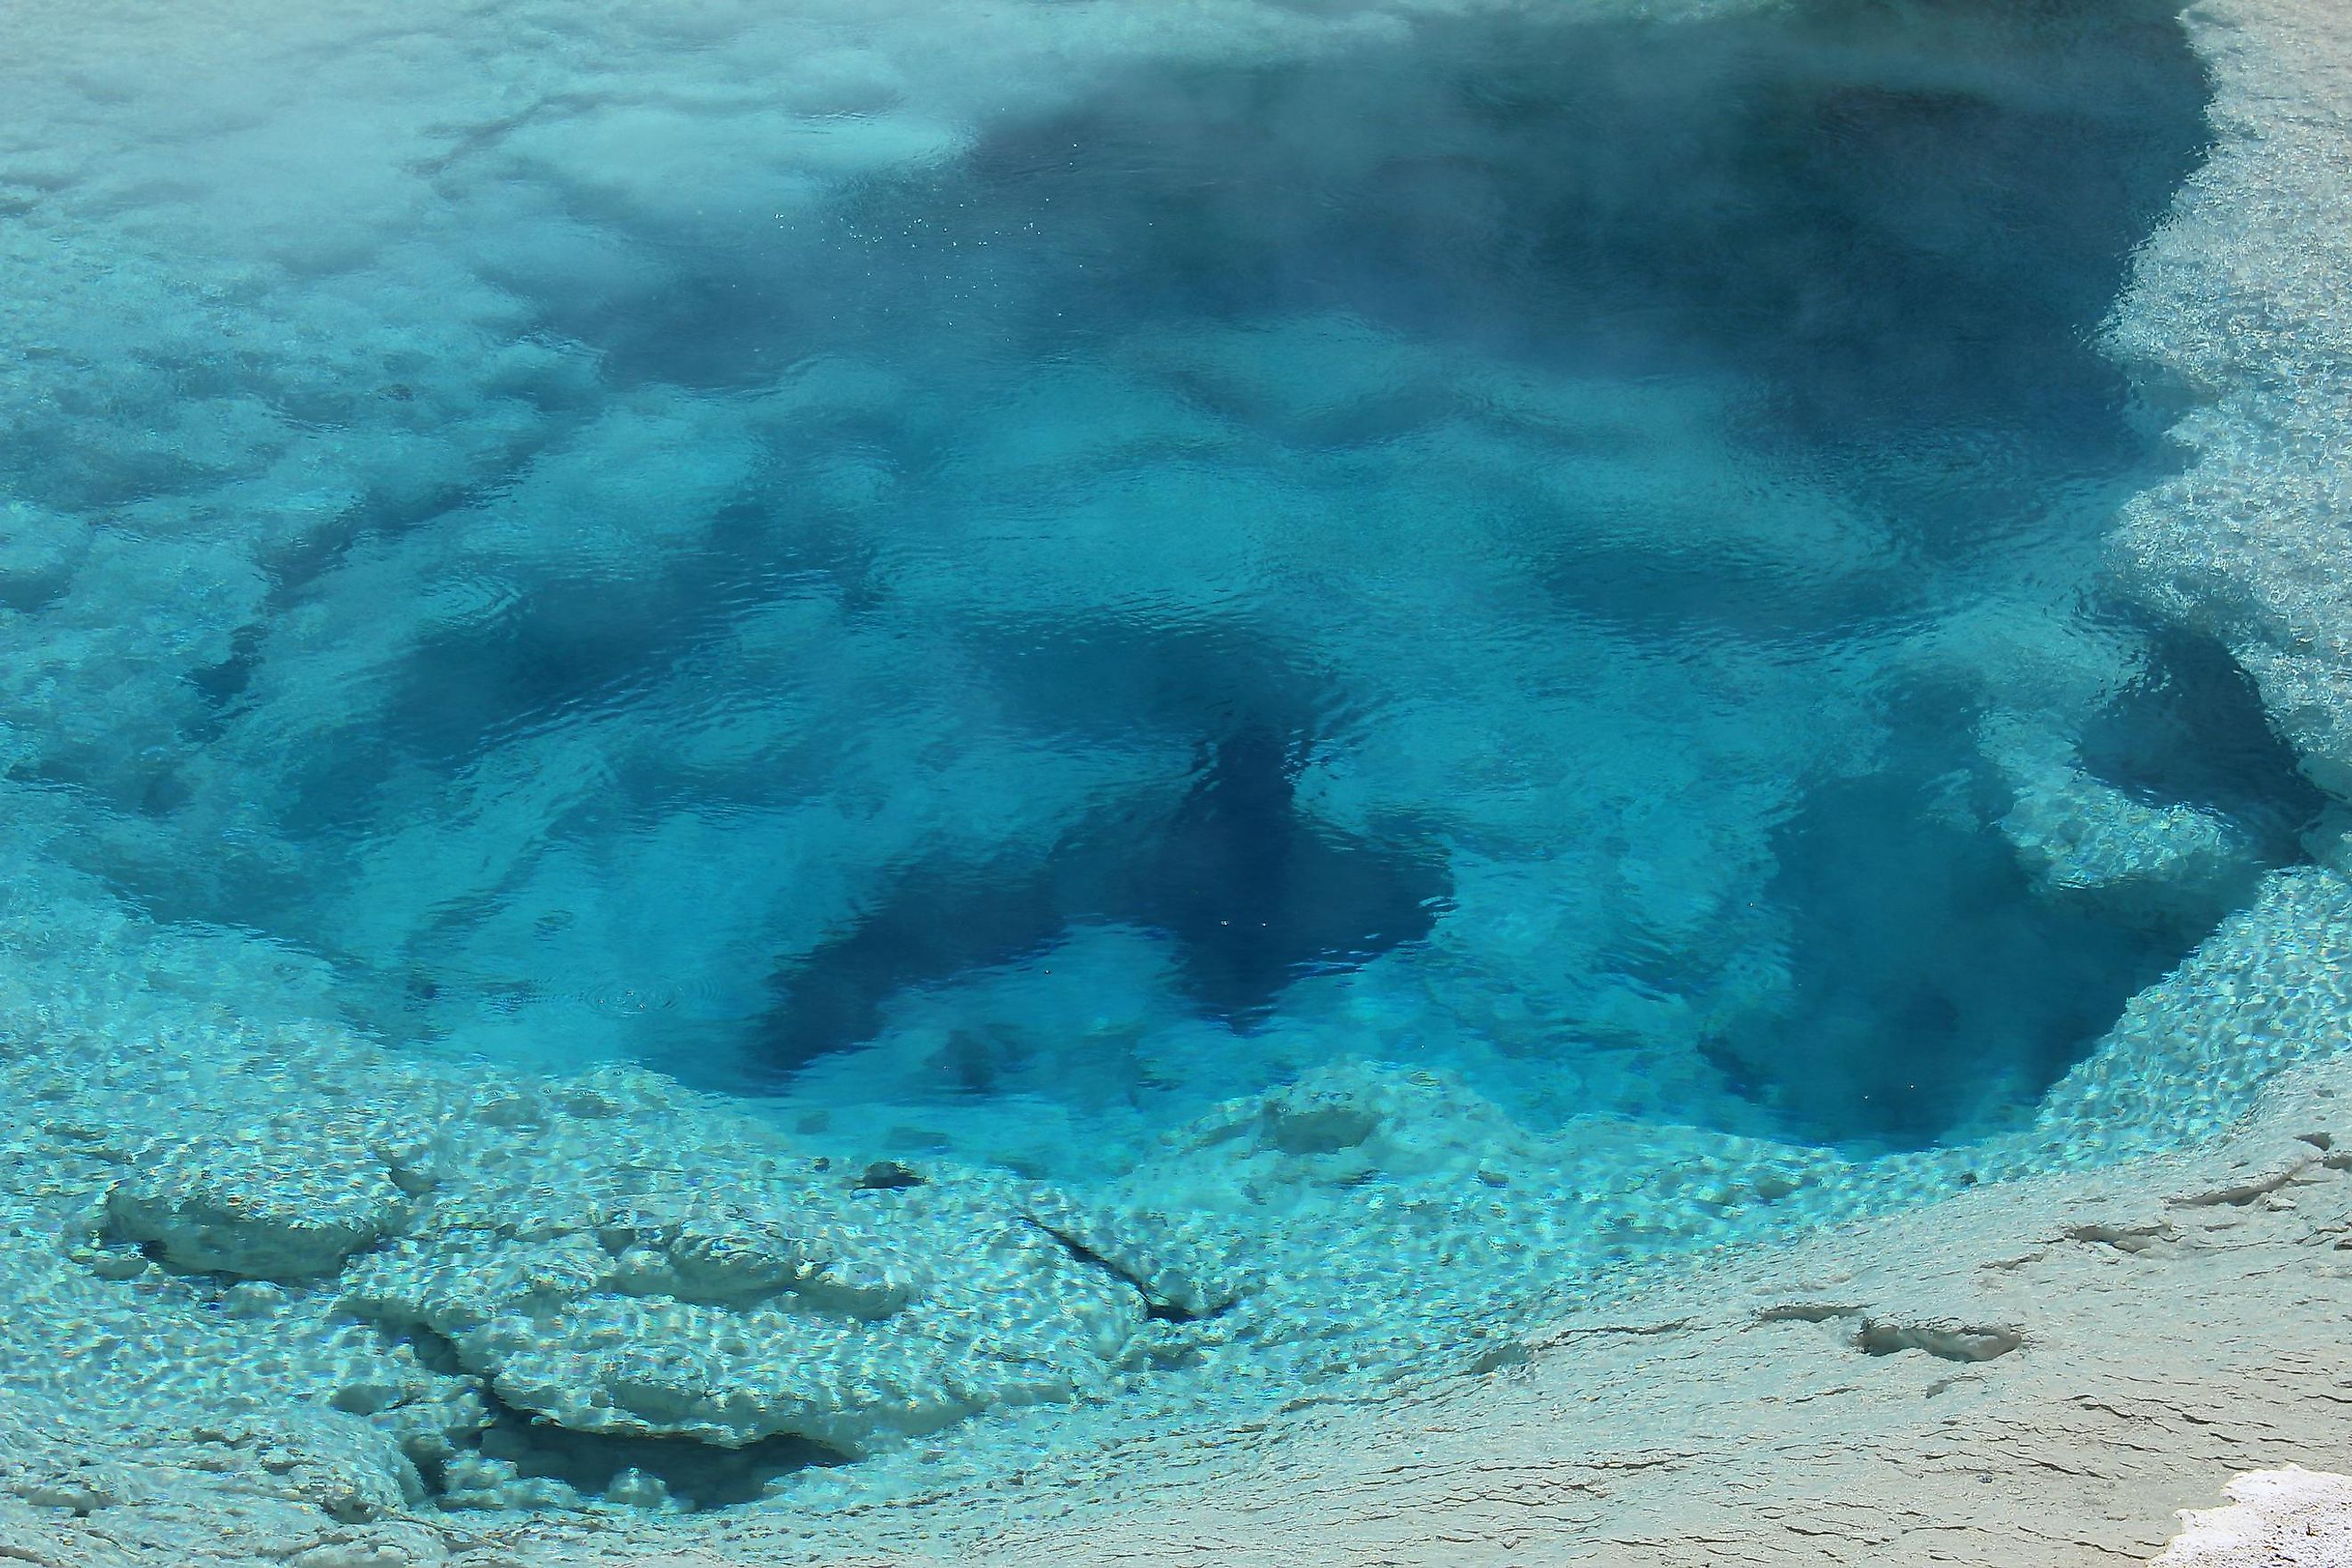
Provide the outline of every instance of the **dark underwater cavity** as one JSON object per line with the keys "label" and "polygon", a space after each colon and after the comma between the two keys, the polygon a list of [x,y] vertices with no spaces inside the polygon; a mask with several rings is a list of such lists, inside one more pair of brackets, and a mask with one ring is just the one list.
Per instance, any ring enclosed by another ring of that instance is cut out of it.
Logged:
{"label": "dark underwater cavity", "polygon": [[[756,1503],[768,1496],[767,1486],[813,1468],[847,1463],[845,1456],[803,1438],[775,1436],[738,1448],[719,1447],[689,1437],[630,1437],[575,1431],[504,1407],[492,1400],[498,1416],[468,1447],[476,1452],[515,1464],[522,1479],[559,1480],[592,1501],[603,1498],[625,1471],[635,1470],[662,1483],[671,1502],[692,1511]],[[440,1498],[447,1492],[437,1468],[425,1476],[427,1493]]]}
{"label": "dark underwater cavity", "polygon": [[[467,1451],[514,1464],[522,1479],[561,1481],[592,1502],[600,1499],[631,1469],[661,1482],[673,1506],[694,1511],[756,1503],[769,1496],[768,1485],[809,1469],[850,1463],[846,1456],[809,1439],[780,1435],[738,1447],[722,1447],[684,1436],[627,1436],[572,1430],[507,1405],[485,1382],[478,1389],[493,1420],[466,1445]],[[446,1463],[419,1466],[428,1496],[446,1500]]]}
{"label": "dark underwater cavity", "polygon": [[[1335,704],[1335,693],[1267,628],[1239,616],[1171,626],[1098,615],[1046,622],[1019,616],[977,621],[966,646],[994,704],[1024,732],[1117,748],[1156,741],[1192,750],[1195,764],[1184,777],[1104,802],[1043,850],[1012,848],[991,862],[943,858],[894,868],[852,928],[780,968],[770,981],[777,1005],[750,1028],[738,1060],[724,1065],[732,1086],[775,1081],[822,1056],[874,1038],[892,996],[1032,958],[1083,925],[1126,924],[1167,940],[1180,988],[1207,1016],[1246,1029],[1270,1013],[1282,988],[1302,975],[1357,963],[1427,935],[1452,889],[1423,824],[1389,824],[1371,840],[1317,824],[1297,807],[1296,779]],[[1002,1042],[963,1039],[949,1068],[958,1089],[986,1093],[1001,1066]]]}
{"label": "dark underwater cavity", "polygon": [[1008,132],[976,155],[976,181],[1049,234],[1070,268],[1055,305],[1130,314],[1144,299],[1174,314],[1223,319],[1337,308],[1484,348],[1639,373],[1715,360],[1773,381],[1786,417],[1814,439],[1850,437],[1853,425],[2029,416],[2073,426],[2121,395],[2121,378],[2084,342],[2119,288],[2126,262],[2201,151],[2203,77],[2167,5],[2100,3],[1889,5],[1863,0],[1673,27],[1519,18],[1428,26],[1395,52],[1356,52],[1314,65],[1142,82],[1066,118]]}
{"label": "dark underwater cavity", "polygon": [[2112,1025],[2133,993],[2157,979],[2209,929],[2221,910],[2147,929],[2118,923],[2091,902],[2039,898],[2008,844],[1976,822],[1952,822],[1936,810],[1932,779],[1895,774],[1819,787],[1775,838],[1780,869],[1766,889],[1769,900],[1801,911],[1788,960],[1794,997],[1787,1013],[1712,1043],[1709,1053],[1739,1089],[1770,1109],[1782,1129],[1826,1142],[1914,1146],[1937,1142],[1970,1116],[2033,1100]]}
{"label": "dark underwater cavity", "polygon": [[2080,748],[2084,763],[2094,773],[2147,800],[2184,802],[2220,812],[2242,826],[2273,864],[2294,858],[2302,833],[2318,817],[2327,797],[2301,773],[2294,750],[2272,727],[2254,683],[2216,637],[2177,626],[2146,626],[2154,649],[2147,672],[2086,727]]}
{"label": "dark underwater cavity", "polygon": [[[480,1379],[473,1387],[490,1420],[460,1443],[460,1452],[510,1463],[522,1479],[561,1481],[592,1502],[603,1498],[625,1472],[635,1470],[662,1483],[673,1506],[692,1511],[754,1503],[766,1497],[769,1484],[808,1469],[848,1464],[848,1456],[820,1443],[795,1435],[777,1435],[733,1448],[679,1436],[625,1436],[572,1430],[501,1399],[491,1380]],[[429,1329],[415,1325],[400,1334],[435,1371],[452,1376],[465,1370],[450,1342]],[[453,1455],[442,1450],[412,1454],[426,1495],[446,1507],[472,1505],[452,1500],[446,1470]]]}
{"label": "dark underwater cavity", "polygon": [[1778,871],[1764,891],[1768,904],[1795,911],[1787,966],[1794,986],[1789,1008],[1723,1033],[1706,1049],[1737,1089],[1769,1109],[1781,1130],[1830,1142],[1905,1147],[1941,1142],[2033,1101],[2110,1028],[2133,994],[2161,978],[2250,895],[2262,871],[2301,858],[2299,837],[2325,803],[2268,721],[2252,681],[2215,640],[2180,628],[2147,625],[2149,656],[2144,674],[2092,719],[2076,750],[2086,771],[2152,805],[2187,804],[2220,815],[2245,837],[2249,855],[2228,877],[2150,898],[2036,888],[2007,840],[1992,827],[2014,801],[1964,743],[1974,719],[1958,695],[1928,691],[1904,693],[1910,722],[1886,772],[1815,786],[1774,837]]}
{"label": "dark underwater cavity", "polygon": [[[876,1036],[893,995],[1034,955],[1080,923],[1126,923],[1169,938],[1182,987],[1204,1014],[1244,1027],[1268,1014],[1282,988],[1303,973],[1358,961],[1427,934],[1450,888],[1435,858],[1402,845],[1370,842],[1313,824],[1296,808],[1294,781],[1303,749],[1295,739],[1261,726],[1246,726],[1205,745],[1203,762],[1173,804],[1156,799],[1101,812],[1038,857],[1012,857],[994,866],[940,864],[908,868],[854,929],[778,973],[779,1005],[756,1026],[749,1057],[754,1076],[774,1078]],[[956,1058],[961,1090],[988,1092],[994,1065],[988,1051],[974,1047]]]}

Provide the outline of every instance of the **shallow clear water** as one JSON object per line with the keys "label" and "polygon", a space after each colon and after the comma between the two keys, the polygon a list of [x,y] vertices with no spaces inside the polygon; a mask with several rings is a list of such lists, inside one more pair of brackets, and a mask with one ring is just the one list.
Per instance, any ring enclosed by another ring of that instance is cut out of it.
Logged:
{"label": "shallow clear water", "polygon": [[[995,106],[940,151],[777,194],[731,177],[775,149],[718,132],[680,167],[635,171],[623,112],[613,190],[545,176],[529,136],[589,107],[555,99],[452,145],[425,174],[453,214],[420,241],[502,295],[511,342],[546,351],[508,374],[440,356],[413,293],[341,282],[367,331],[418,331],[402,379],[277,385],[265,342],[147,367],[193,395],[231,391],[360,449],[305,527],[256,531],[264,593],[174,669],[166,721],[32,736],[19,775],[81,803],[68,852],[157,917],[239,927],[333,961],[352,1015],[381,1031],[551,1067],[619,1055],[901,1148],[945,1148],[1042,1173],[1117,1167],[1157,1127],[1342,1053],[1447,1065],[1533,1122],[1618,1113],[1866,1146],[1967,1139],[2019,1110],[2215,921],[2315,805],[2225,657],[2104,605],[2096,543],[2112,505],[2167,463],[2094,336],[2129,257],[2201,146],[2201,79],[2160,5],[1829,5],[1686,25],[1440,18],[1272,66],[1137,63],[1040,110]],[[102,530],[161,531],[200,450],[116,456],[35,419],[0,461],[13,494]],[[2198,806],[2228,854],[2100,882],[2052,872],[2021,837],[2037,803],[2063,816],[2101,789],[2140,807]],[[36,640],[97,578],[23,571],[8,601]],[[509,427],[469,465],[410,463],[404,447],[471,422]]]}

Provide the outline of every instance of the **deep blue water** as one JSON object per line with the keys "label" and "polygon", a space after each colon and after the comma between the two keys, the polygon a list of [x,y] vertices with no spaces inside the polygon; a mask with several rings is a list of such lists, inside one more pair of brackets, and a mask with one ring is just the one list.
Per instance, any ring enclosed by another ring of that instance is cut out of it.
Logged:
{"label": "deep blue water", "polygon": [[[499,468],[455,485],[377,482],[307,535],[268,546],[268,596],[221,657],[182,673],[200,710],[136,785],[59,747],[44,776],[138,826],[81,852],[153,913],[249,928],[341,965],[354,1016],[385,1032],[560,1066],[620,1054],[800,1115],[836,1115],[1038,1169],[1058,1156],[984,1129],[1052,1103],[1118,1142],[1342,1053],[1449,1065],[1529,1120],[1622,1113],[1870,1146],[1969,1137],[2028,1103],[2223,913],[2316,805],[2225,655],[2104,599],[2097,542],[2113,505],[2171,462],[2095,336],[2130,258],[2203,146],[2203,79],[2160,4],[1828,4],[1699,25],[1426,19],[1404,37],[1261,68],[1146,65],[1034,114],[995,110],[952,158],[844,182],[789,213],[720,205],[683,228],[580,197],[523,244],[551,199],[467,142],[433,176],[508,222],[469,258],[564,367],[470,381],[433,362],[305,414],[356,432],[429,428],[461,396],[499,399],[532,430]],[[2021,732],[2143,805],[2195,805],[2229,827],[2238,859],[2157,895],[2049,886],[2003,826],[2026,788]],[[7,458],[11,483],[52,503],[88,500],[89,473],[35,448]]]}

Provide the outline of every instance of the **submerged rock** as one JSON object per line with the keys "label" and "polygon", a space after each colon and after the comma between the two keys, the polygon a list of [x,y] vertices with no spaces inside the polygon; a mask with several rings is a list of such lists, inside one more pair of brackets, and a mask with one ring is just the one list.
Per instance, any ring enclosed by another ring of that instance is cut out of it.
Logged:
{"label": "submerged rock", "polygon": [[2261,868],[2258,848],[2244,830],[2214,811],[2187,803],[2145,801],[2080,766],[2072,747],[2059,737],[2027,732],[2018,726],[1994,726],[1986,745],[2016,797],[1997,826],[2017,852],[2037,893],[2044,897],[2092,896],[2121,916],[2210,916],[2242,893]]}
{"label": "submerged rock", "polygon": [[352,1255],[401,1228],[410,1203],[384,1159],[357,1138],[274,1125],[238,1134],[203,1135],[152,1146],[105,1198],[106,1220],[118,1237],[152,1249],[174,1267],[256,1279],[292,1279],[334,1272]]}
{"label": "submerged rock", "polygon": [[1101,1394],[1138,1359],[1150,1303],[1129,1283],[1082,1258],[1028,1219],[985,1179],[893,1189],[856,1188],[809,1168],[795,1178],[749,1161],[730,1170],[730,1196],[712,1197],[698,1172],[639,1163],[562,1184],[467,1193],[350,1273],[341,1307],[397,1332],[422,1332],[446,1342],[458,1367],[485,1380],[506,1405],[575,1431],[621,1436],[684,1437],[730,1448],[788,1434],[854,1457],[994,1408]]}

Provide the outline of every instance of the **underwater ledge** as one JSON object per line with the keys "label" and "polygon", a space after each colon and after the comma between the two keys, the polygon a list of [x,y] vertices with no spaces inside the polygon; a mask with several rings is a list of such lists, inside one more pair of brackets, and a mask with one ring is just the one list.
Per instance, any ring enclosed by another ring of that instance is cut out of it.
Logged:
{"label": "underwater ledge", "polygon": [[[1529,1332],[1521,1305],[1436,1302],[1451,1332],[1485,1310],[1496,1331],[1468,1376],[1328,1384],[1328,1402],[1221,1430],[1199,1406],[1133,1415],[1008,1460],[1058,1417],[1042,1405],[955,1454],[880,1446],[864,1479],[811,1468],[775,1513],[514,1519],[445,1512],[403,1487],[397,1455],[362,1423],[242,1394],[251,1329],[289,1310],[305,1277],[348,1260],[374,1274],[361,1319],[268,1371],[333,1393],[341,1415],[429,1403],[446,1341],[476,1333],[518,1385],[578,1386],[577,1362],[622,1351],[611,1379],[647,1403],[680,1397],[641,1352],[660,1323],[593,1323],[572,1344],[469,1321],[485,1290],[560,1297],[580,1258],[532,1234],[534,1164],[566,1156],[619,1173],[602,1226],[652,1279],[718,1300],[771,1287],[776,1252],[741,1245],[761,1219],[681,1200],[647,1172],[729,1110],[625,1069],[548,1083],[484,1068],[460,1077],[302,1017],[303,966],[272,976],[257,953],[162,948],[119,929],[25,931],[76,984],[7,996],[12,1037],[44,1037],[5,1067],[16,1119],[4,1153],[17,1191],[73,1201],[79,1169],[130,1167],[107,1203],[8,1238],[23,1312],[69,1326],[0,1388],[0,1543],[55,1564],[291,1562],[304,1568],[612,1561],[1290,1562],[1715,1562],[2074,1563],[2156,1550],[2177,1507],[2206,1500],[2228,1471],[2333,1449],[2351,1368],[2340,1240],[2352,1231],[2352,1066],[2340,1059],[2352,1004],[2352,892],[2337,864],[2281,871],[2042,1100],[2032,1126],[1971,1148],[1905,1156],[1856,1181],[1829,1154],[1709,1135],[1680,1175],[1723,1214],[1815,1194],[1790,1228],[1834,1231],[1666,1261],[1613,1258],[1604,1290]],[[2189,469],[2137,503],[2117,551],[2139,590],[2233,648],[2316,777],[2340,787],[2352,697],[2329,684],[2352,615],[2313,569],[2347,514],[2352,223],[2331,180],[2352,155],[2352,48],[2323,2],[2220,0],[2190,14],[2192,36],[2216,72],[2218,146],[2146,255],[2114,334],[2121,353],[2177,386]],[[772,1167],[843,1212],[895,1205],[929,1225],[1002,1237],[996,1261],[1108,1319],[1195,1324],[1239,1326],[1234,1258],[1169,1215],[1099,1211],[1033,1184],[970,1173],[817,1168],[778,1140]],[[1268,1163],[1333,1162],[1399,1128],[1477,1110],[1444,1078],[1349,1068],[1207,1117],[1194,1135],[1245,1144]],[[109,1110],[157,1098],[198,1106],[266,1081],[278,1103],[179,1150],[151,1150]],[[447,1234],[481,1238],[473,1269],[403,1268],[401,1214],[425,1192],[466,1191]],[[1607,1149],[1521,1154],[1576,1165],[1635,1233],[1688,1199],[1614,1177]],[[882,1255],[811,1268],[847,1316],[887,1310],[907,1259]],[[124,1286],[222,1320],[217,1362],[187,1339],[149,1339],[118,1308]],[[955,1350],[1023,1369],[1050,1398],[1088,1352],[1044,1331],[1034,1342]],[[1417,1155],[1507,1204],[1514,1184],[1482,1137]],[[99,1362],[136,1396],[98,1408],[44,1386],[51,1371]],[[419,1134],[437,1106],[485,1141],[470,1172]],[[287,992],[285,1019],[226,1013],[224,975]],[[1382,1260],[1384,1278],[1445,1279],[1444,1234]],[[383,1328],[409,1335],[409,1362],[386,1364]]]}

